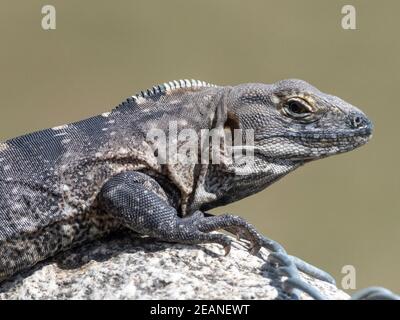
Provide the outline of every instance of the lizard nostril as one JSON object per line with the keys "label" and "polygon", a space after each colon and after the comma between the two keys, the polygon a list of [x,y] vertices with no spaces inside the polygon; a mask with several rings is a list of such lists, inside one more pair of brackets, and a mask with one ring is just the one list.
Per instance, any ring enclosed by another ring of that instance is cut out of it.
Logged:
{"label": "lizard nostril", "polygon": [[354,128],[358,128],[362,126],[364,122],[362,117],[358,116],[354,116],[352,120],[352,124]]}

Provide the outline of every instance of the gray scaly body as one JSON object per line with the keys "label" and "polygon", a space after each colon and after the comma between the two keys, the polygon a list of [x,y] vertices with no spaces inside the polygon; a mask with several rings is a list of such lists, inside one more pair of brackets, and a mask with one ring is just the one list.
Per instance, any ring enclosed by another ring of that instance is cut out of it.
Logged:
{"label": "gray scaly body", "polygon": [[[0,145],[0,279],[4,279],[43,260],[80,243],[91,240],[124,227],[166,241],[188,243],[217,242],[229,252],[230,244],[227,236],[209,231],[225,229],[250,241],[252,253],[257,253],[260,247],[266,247],[273,251],[272,257],[288,277],[288,291],[293,292],[299,288],[318,298],[318,294],[303,283],[298,284],[297,268],[312,274],[327,278],[316,269],[293,257],[289,257],[278,244],[262,236],[242,218],[230,215],[213,216],[204,211],[238,200],[262,190],[278,179],[307,162],[351,150],[366,143],[371,136],[372,124],[362,112],[339,98],[323,93],[302,80],[285,80],[271,85],[261,84],[246,84],[222,87],[195,80],[180,80],[159,85],[128,99],[112,111],[78,122],[41,131],[12,139]],[[218,164],[202,163],[160,163],[152,142],[147,139],[148,132],[155,127],[171,135],[171,123],[176,123],[177,130],[190,129],[199,134],[204,129],[218,129],[233,134],[235,129],[251,129],[254,133],[254,162],[245,170],[237,163],[224,159]]]}

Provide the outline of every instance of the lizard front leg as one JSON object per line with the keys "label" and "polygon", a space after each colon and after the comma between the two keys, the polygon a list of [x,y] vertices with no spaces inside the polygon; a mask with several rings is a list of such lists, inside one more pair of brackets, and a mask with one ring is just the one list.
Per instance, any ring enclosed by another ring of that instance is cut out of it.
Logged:
{"label": "lizard front leg", "polygon": [[209,233],[215,230],[232,227],[239,233],[245,234],[252,244],[251,250],[254,255],[259,251],[263,241],[262,237],[255,228],[241,217],[230,215],[207,217],[199,210],[187,217],[183,218],[179,217],[175,208],[169,204],[167,200],[161,193],[162,188],[154,179],[140,172],[131,171],[116,175],[107,181],[102,188],[98,197],[99,203],[103,210],[117,219],[125,226],[141,234],[148,235],[164,241],[195,244],[204,243],[217,243],[224,247],[226,254],[229,252],[231,240],[223,234]]}
{"label": "lizard front leg", "polygon": [[227,236],[220,234],[211,234],[199,227],[197,223],[196,215],[186,218],[180,218],[177,213],[176,209],[168,203],[167,199],[160,194],[161,187],[154,179],[142,173],[131,171],[116,175],[107,181],[103,186],[98,196],[100,206],[103,210],[117,219],[125,226],[141,234],[148,235],[164,241],[194,244],[205,243],[216,243],[222,245],[227,253],[230,251],[230,240]]}

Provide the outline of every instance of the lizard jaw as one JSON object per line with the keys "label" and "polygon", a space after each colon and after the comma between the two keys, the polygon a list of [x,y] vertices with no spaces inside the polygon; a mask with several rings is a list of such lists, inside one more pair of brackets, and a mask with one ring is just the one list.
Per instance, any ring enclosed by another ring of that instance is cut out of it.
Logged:
{"label": "lizard jaw", "polygon": [[278,149],[266,139],[265,144],[254,148],[254,153],[257,157],[266,159],[268,161],[274,159],[289,160],[295,162],[306,162],[350,151],[359,147],[367,143],[372,138],[372,131],[370,127],[357,130],[351,130],[332,133],[328,132],[315,132],[289,133],[285,135],[275,136],[273,138],[281,138]]}

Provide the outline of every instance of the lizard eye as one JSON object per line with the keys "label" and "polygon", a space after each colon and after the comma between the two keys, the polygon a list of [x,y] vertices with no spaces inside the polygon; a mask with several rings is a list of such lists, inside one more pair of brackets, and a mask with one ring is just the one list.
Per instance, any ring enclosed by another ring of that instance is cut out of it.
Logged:
{"label": "lizard eye", "polygon": [[286,115],[295,118],[303,118],[309,115],[313,112],[312,111],[311,107],[307,104],[307,102],[301,99],[296,98],[292,98],[285,102],[283,108]]}

